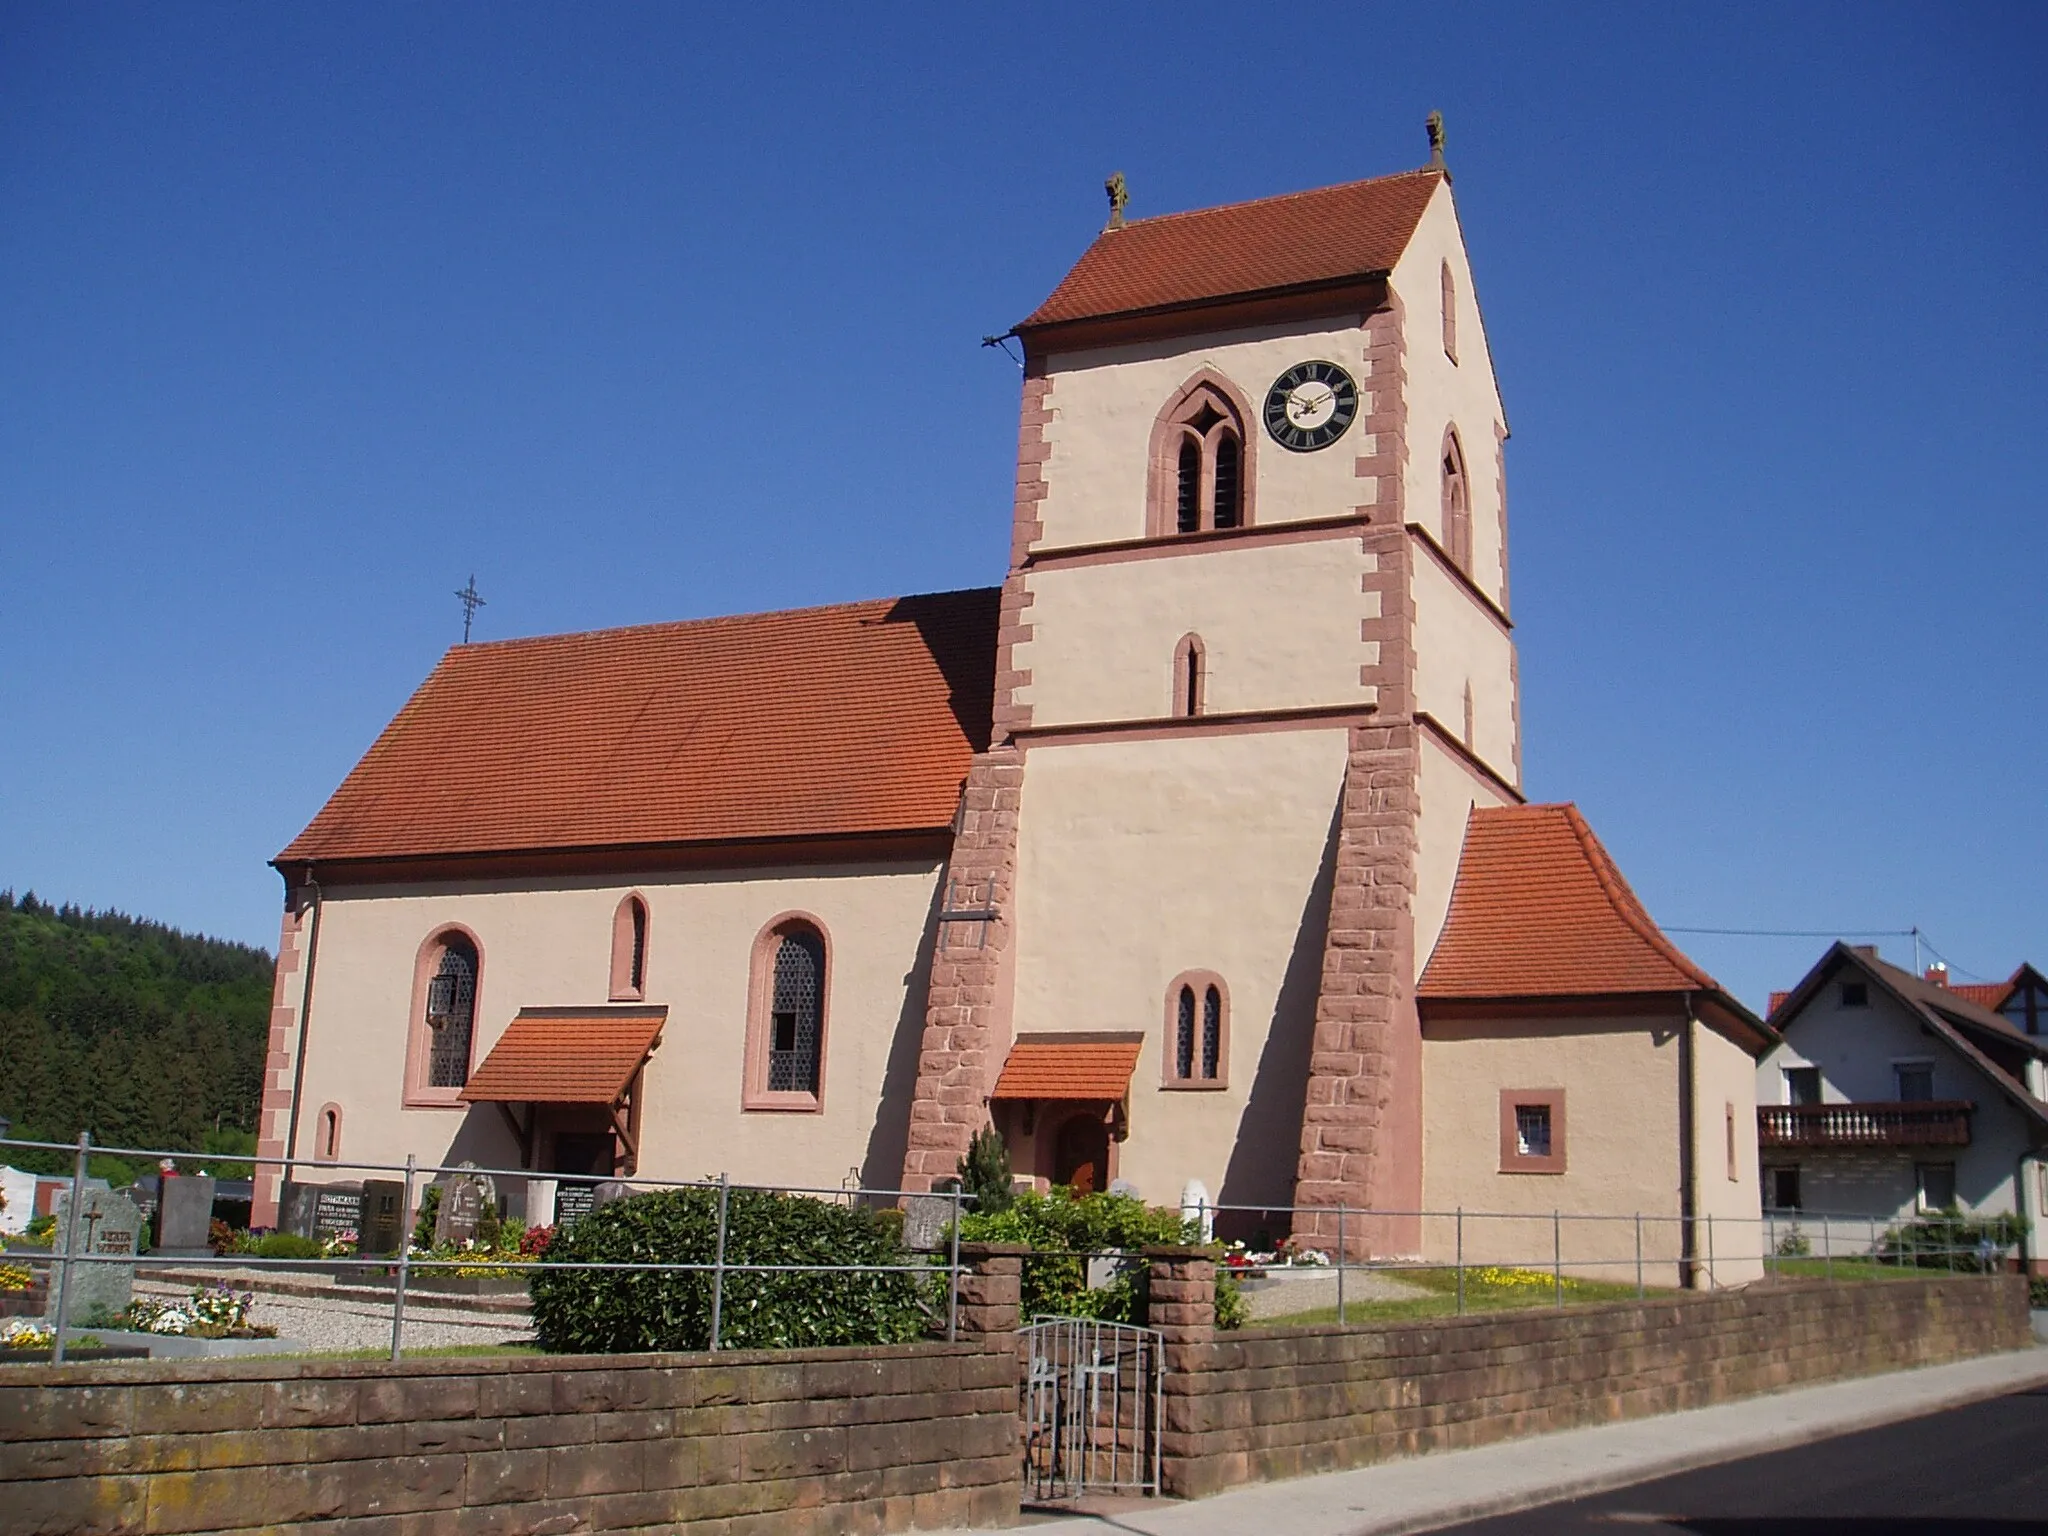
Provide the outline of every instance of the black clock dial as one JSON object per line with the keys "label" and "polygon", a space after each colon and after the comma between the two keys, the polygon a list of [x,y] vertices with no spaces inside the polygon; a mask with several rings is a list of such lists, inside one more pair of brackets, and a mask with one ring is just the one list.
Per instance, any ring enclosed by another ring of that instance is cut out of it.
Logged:
{"label": "black clock dial", "polygon": [[1347,431],[1358,411],[1358,393],[1355,383],[1344,369],[1329,361],[1313,360],[1296,364],[1277,378],[1266,396],[1262,416],[1268,432],[1281,446],[1297,452],[1315,451],[1333,444]]}

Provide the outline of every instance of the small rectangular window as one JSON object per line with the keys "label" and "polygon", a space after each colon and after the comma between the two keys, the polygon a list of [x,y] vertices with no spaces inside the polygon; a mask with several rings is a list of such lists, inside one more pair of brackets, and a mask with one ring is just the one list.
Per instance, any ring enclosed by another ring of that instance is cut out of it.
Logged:
{"label": "small rectangular window", "polygon": [[1894,1064],[1897,1098],[1900,1102],[1928,1102],[1934,1100],[1933,1065],[1927,1062],[1904,1062]]}
{"label": "small rectangular window", "polygon": [[1869,1006],[1867,984],[1863,982],[1843,982],[1840,991],[1841,1006],[1845,1008],[1864,1008]]}
{"label": "small rectangular window", "polygon": [[1499,1163],[1501,1173],[1524,1174],[1562,1174],[1566,1172],[1567,1134],[1565,1094],[1563,1089],[1505,1089],[1499,1095]]}
{"label": "small rectangular window", "polygon": [[1818,1105],[1822,1100],[1821,1077],[1819,1068],[1812,1066],[1783,1068],[1785,1102],[1789,1105]]}
{"label": "small rectangular window", "polygon": [[797,1047],[797,1014],[793,1011],[775,1011],[772,1015],[772,1036],[771,1049],[778,1052],[793,1052]]}
{"label": "small rectangular window", "polygon": [[1801,1209],[1800,1188],[1800,1170],[1796,1167],[1778,1167],[1770,1170],[1766,1188],[1766,1195],[1772,1209],[1794,1211]]}
{"label": "small rectangular window", "polygon": [[1954,1163],[1928,1163],[1915,1165],[1917,1210],[1922,1214],[1935,1213],[1949,1209],[1957,1204],[1955,1169]]}
{"label": "small rectangular window", "polygon": [[1551,1123],[1549,1105],[1518,1105],[1515,1111],[1516,1123],[1517,1153],[1521,1157],[1548,1158],[1551,1154]]}

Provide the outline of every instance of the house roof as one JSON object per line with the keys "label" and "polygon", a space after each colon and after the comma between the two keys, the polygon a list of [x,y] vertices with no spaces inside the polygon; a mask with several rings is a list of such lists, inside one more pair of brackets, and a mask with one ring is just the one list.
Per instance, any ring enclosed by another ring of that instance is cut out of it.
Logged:
{"label": "house roof", "polygon": [[1016,330],[1022,332],[1057,324],[1201,304],[1208,301],[1387,275],[1399,261],[1443,175],[1436,169],[1422,170],[1235,204],[1139,219],[1103,231],[1051,294]]}
{"label": "house roof", "polygon": [[526,1009],[516,1016],[469,1079],[458,1097],[467,1102],[549,1103],[615,1105],[657,1042],[667,1014],[666,1007],[597,1009]]}
{"label": "house roof", "polygon": [[989,741],[999,591],[973,590],[451,648],[277,864],[759,839],[832,837],[948,827],[971,756]]}
{"label": "house roof", "polygon": [[1028,1034],[1019,1036],[1011,1047],[991,1099],[1122,1100],[1127,1094],[1142,1046],[1142,1034],[1075,1034]]}
{"label": "house roof", "polygon": [[1837,940],[1794,989],[1772,1008],[1772,1024],[1787,1032],[1826,982],[1845,966],[1855,969],[1912,1013],[1929,1032],[1944,1040],[2048,1136],[2048,1106],[2031,1094],[2015,1072],[2001,1066],[1994,1055],[2048,1057],[2048,1043],[2029,1036],[1996,1013],[1951,988],[1915,976],[1858,947]]}

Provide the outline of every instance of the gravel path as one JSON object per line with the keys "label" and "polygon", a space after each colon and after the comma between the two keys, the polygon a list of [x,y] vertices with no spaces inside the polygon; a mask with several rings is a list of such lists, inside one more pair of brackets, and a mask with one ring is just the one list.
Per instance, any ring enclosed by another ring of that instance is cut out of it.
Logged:
{"label": "gravel path", "polygon": [[[1337,1278],[1334,1272],[1313,1272],[1303,1275],[1290,1275],[1245,1292],[1251,1316],[1255,1319],[1283,1317],[1322,1308],[1334,1308],[1337,1302]],[[1353,1302],[1397,1300],[1430,1294],[1426,1289],[1378,1270],[1348,1268],[1343,1279],[1346,1304]]]}
{"label": "gravel path", "polygon": [[[393,1313],[390,1301],[341,1297],[283,1296],[260,1294],[252,1310],[252,1322],[276,1327],[280,1336],[303,1344],[311,1352],[389,1349]],[[522,1313],[493,1316],[426,1304],[408,1295],[403,1343],[407,1349],[476,1345],[533,1343],[531,1319]],[[137,1280],[136,1293],[173,1297],[188,1295],[191,1288]]]}

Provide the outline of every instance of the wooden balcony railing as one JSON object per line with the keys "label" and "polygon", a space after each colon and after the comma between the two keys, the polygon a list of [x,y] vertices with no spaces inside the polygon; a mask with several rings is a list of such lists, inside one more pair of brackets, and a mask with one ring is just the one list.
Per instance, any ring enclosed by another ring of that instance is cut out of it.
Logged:
{"label": "wooden balcony railing", "polygon": [[1835,1103],[1758,1107],[1759,1141],[1766,1148],[1822,1148],[1960,1146],[1970,1145],[1970,1114],[1975,1105],[1967,1101]]}

